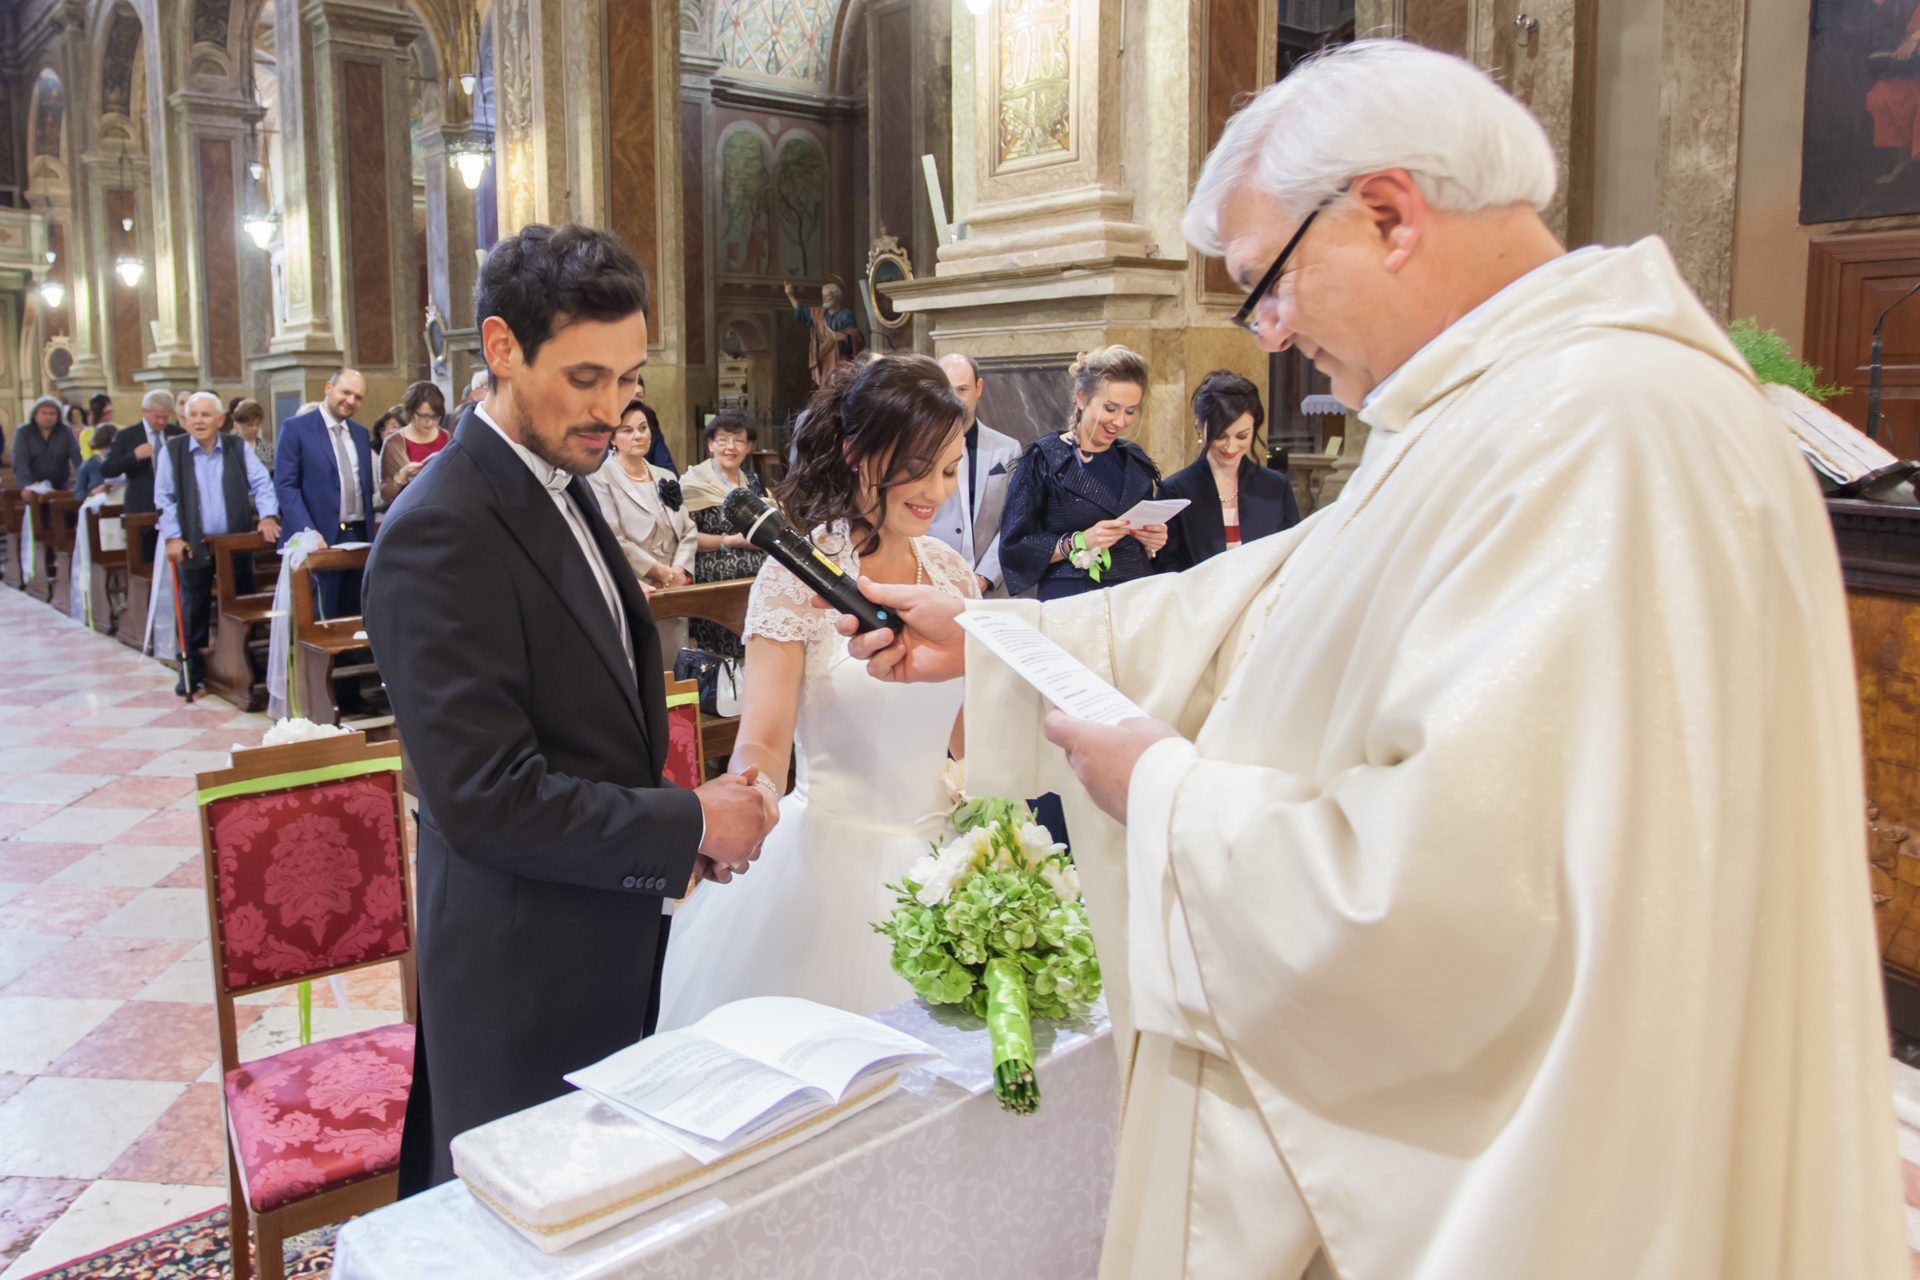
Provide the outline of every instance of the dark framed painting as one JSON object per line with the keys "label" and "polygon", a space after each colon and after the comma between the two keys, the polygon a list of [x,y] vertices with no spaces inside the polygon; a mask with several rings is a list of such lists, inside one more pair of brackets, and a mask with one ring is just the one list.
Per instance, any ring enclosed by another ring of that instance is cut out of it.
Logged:
{"label": "dark framed painting", "polygon": [[1800,222],[1806,224],[1920,212],[1920,0],[1812,0],[1805,100]]}

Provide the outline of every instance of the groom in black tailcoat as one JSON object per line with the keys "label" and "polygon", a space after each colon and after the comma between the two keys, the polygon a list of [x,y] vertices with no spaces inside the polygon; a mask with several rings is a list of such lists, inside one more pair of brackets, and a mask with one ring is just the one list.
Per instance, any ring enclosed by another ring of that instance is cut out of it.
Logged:
{"label": "groom in black tailcoat", "polygon": [[418,778],[419,1037],[401,1156],[401,1195],[450,1179],[449,1141],[460,1132],[566,1092],[562,1077],[640,1039],[648,1017],[663,898],[680,897],[695,872],[720,880],[746,865],[778,815],[772,802],[746,778],[723,776],[689,793],[661,780],[668,739],[661,646],[645,598],[581,477],[599,468],[646,355],[648,286],[638,261],[607,232],[532,225],[492,249],[476,287],[476,311],[492,389],[389,511],[366,570],[365,626]]}

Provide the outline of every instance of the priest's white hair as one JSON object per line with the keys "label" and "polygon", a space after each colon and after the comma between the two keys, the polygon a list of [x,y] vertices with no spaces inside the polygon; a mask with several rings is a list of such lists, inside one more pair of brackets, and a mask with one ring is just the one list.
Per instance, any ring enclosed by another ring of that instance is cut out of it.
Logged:
{"label": "priest's white hair", "polygon": [[1183,234],[1201,253],[1219,257],[1223,251],[1219,221],[1223,205],[1234,190],[1249,187],[1275,197],[1289,212],[1301,217],[1358,175],[1405,168],[1433,207],[1461,211],[1519,204],[1545,209],[1558,184],[1555,157],[1543,128],[1530,112],[1477,67],[1462,59],[1399,40],[1366,40],[1335,48],[1305,61],[1235,114],[1207,160],[1183,220]]}

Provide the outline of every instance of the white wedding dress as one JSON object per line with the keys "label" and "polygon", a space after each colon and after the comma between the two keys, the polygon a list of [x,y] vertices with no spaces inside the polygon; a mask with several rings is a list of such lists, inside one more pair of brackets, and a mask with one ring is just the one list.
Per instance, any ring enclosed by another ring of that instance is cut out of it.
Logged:
{"label": "white wedding dress", "polygon": [[[847,654],[846,641],[834,629],[835,614],[810,607],[811,591],[771,558],[762,566],[751,593],[744,635],[805,644],[805,661],[797,709],[794,789],[780,804],[780,819],[748,873],[726,884],[703,883],[679,907],[672,922],[664,969],[659,1030],[686,1026],[723,1003],[757,995],[798,996],[866,1015],[911,997],[912,988],[889,969],[890,943],[870,927],[891,913],[895,897],[888,889],[945,832],[955,798],[943,774],[951,733],[963,702],[963,681],[902,685],[877,680]],[[957,553],[931,537],[921,537],[912,545],[927,582],[956,596],[977,596],[975,577]],[[816,544],[853,577],[860,564],[841,526],[816,537]]]}

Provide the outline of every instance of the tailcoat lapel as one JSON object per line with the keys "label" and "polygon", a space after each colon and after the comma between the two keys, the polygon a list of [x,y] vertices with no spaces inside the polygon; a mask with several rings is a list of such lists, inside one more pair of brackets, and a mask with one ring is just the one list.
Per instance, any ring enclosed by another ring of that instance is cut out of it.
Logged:
{"label": "tailcoat lapel", "polygon": [[[573,620],[586,633],[635,718],[651,737],[652,729],[640,699],[634,673],[642,668],[638,653],[632,670],[621,650],[617,627],[606,609],[599,586],[575,538],[549,496],[523,463],[493,429],[470,412],[457,429],[456,440],[469,449],[493,486],[503,524],[555,590]],[[609,537],[590,500],[579,505],[603,552]],[[628,604],[629,623],[637,650],[642,648],[641,629],[633,624],[633,608]],[[648,636],[652,635],[651,616],[641,606]],[[608,565],[626,563],[615,551]],[[622,573],[611,575],[625,594]],[[585,488],[576,477],[568,489]],[[656,637],[650,641],[658,666]]]}

